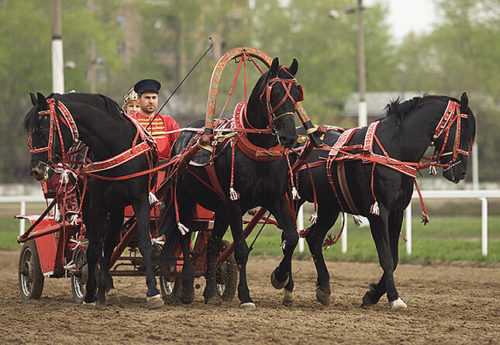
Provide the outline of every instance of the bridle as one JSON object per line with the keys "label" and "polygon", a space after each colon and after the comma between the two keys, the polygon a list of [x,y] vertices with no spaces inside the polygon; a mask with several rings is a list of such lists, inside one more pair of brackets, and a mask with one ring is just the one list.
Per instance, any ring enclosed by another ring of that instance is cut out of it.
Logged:
{"label": "bridle", "polygon": [[[79,133],[76,123],[72,114],[62,102],[50,98],[46,100],[50,109],[38,112],[38,117],[49,116],[49,130],[47,146],[34,148],[32,145],[32,133],[28,133],[28,145],[30,153],[35,154],[46,152],[48,156],[47,163],[41,161],[39,164],[43,165],[46,172],[50,169],[55,169],[57,164],[61,165],[66,168],[71,164],[77,162],[71,162],[70,156],[74,153],[82,148],[83,144],[79,139]],[[98,178],[104,179],[105,178],[95,173],[109,170],[126,163],[131,160],[146,153],[149,166],[152,165],[153,157],[149,154],[157,149],[152,137],[141,127],[139,123],[133,120],[127,115],[122,115],[129,119],[136,129],[136,133],[132,140],[131,147],[105,160],[88,162],[86,161],[79,162],[79,173],[83,175],[91,175]],[[69,129],[72,139],[71,145],[67,151],[65,148],[61,123],[62,123]],[[54,154],[54,137],[58,138],[60,146],[61,162],[53,162]],[[134,177],[137,173],[115,177],[105,177],[111,180],[126,179]],[[57,113],[56,106],[59,111]]]}
{"label": "bridle", "polygon": [[[444,171],[446,171],[457,165],[461,164],[462,160],[459,160],[459,156],[468,157],[471,153],[471,144],[467,151],[462,149],[461,126],[462,119],[467,119],[469,115],[461,112],[460,105],[457,101],[450,100],[443,115],[435,129],[432,144],[435,145],[438,140],[442,138],[442,142],[440,147],[436,147],[432,160],[442,167]],[[454,124],[456,124],[454,141],[451,151],[445,151],[449,140],[451,129]],[[441,159],[451,155],[451,159],[446,163],[441,163]]]}
{"label": "bridle", "polygon": [[[54,157],[54,151],[53,146],[55,138],[59,139],[60,152],[62,161],[66,161],[68,157],[68,152],[70,152],[74,146],[78,146],[79,142],[79,134],[77,126],[70,112],[62,102],[56,102],[56,100],[52,98],[48,98],[47,101],[49,109],[40,111],[38,113],[39,118],[48,116],[49,120],[49,130],[47,146],[43,147],[38,147],[36,148],[32,146],[32,131],[28,135],[28,147],[31,154],[37,154],[47,152],[48,158],[48,162],[52,162]],[[72,139],[72,144],[67,153],[65,148],[61,123],[62,123],[69,129]],[[59,110],[59,114],[56,110],[56,105]]]}
{"label": "bridle", "polygon": [[[268,120],[268,127],[264,129],[259,129],[256,133],[263,134],[271,134],[276,135],[274,129],[274,123],[280,119],[289,116],[294,116],[296,112],[296,104],[304,100],[304,95],[302,85],[298,84],[296,79],[291,75],[285,67],[281,67],[281,70],[289,74],[293,78],[289,79],[284,79],[279,77],[275,77],[268,80],[259,97],[260,100],[265,104]],[[277,84],[281,85],[285,91],[284,95],[277,104],[273,106],[271,102],[271,94],[272,90]],[[294,107],[294,111],[289,111],[278,114],[276,112],[287,100],[291,101]],[[299,95],[296,100],[291,94],[291,90],[294,85],[299,89]],[[249,133],[257,129],[252,126],[248,120],[245,111],[244,116],[244,123],[250,127]]]}

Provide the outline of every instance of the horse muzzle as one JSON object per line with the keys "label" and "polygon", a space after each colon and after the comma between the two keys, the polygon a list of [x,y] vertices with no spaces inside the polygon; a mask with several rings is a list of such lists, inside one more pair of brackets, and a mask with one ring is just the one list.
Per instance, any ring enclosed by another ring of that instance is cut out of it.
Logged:
{"label": "horse muzzle", "polygon": [[48,179],[49,171],[49,167],[46,163],[39,161],[32,167],[31,172],[31,176],[35,178],[35,179],[39,181],[46,180]]}
{"label": "horse muzzle", "polygon": [[457,184],[458,183],[465,178],[466,174],[466,170],[463,165],[461,161],[456,161],[456,162],[452,164],[448,167],[443,170],[443,176],[450,181]]}

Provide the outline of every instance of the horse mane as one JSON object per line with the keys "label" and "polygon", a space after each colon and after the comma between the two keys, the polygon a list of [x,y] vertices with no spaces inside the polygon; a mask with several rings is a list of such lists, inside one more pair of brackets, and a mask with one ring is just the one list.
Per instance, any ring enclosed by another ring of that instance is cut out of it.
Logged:
{"label": "horse mane", "polygon": [[385,106],[386,113],[386,117],[390,118],[395,117],[399,119],[404,119],[406,115],[423,105],[426,101],[438,100],[446,102],[450,100],[456,101],[460,104],[459,100],[455,98],[447,96],[435,95],[431,95],[425,94],[420,97],[414,97],[411,99],[401,102],[400,98],[393,100]]}
{"label": "horse mane", "polygon": [[[53,98],[64,103],[68,102],[71,103],[81,103],[95,108],[117,119],[124,119],[123,112],[120,106],[113,99],[101,94],[76,93],[57,94],[53,93],[46,97],[49,98]],[[33,107],[27,114],[24,121],[24,127],[26,131],[33,127],[40,109],[41,111],[39,104]]]}

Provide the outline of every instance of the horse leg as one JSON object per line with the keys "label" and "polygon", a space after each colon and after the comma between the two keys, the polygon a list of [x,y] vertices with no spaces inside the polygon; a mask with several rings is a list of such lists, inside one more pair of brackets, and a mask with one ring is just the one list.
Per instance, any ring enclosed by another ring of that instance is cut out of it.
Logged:
{"label": "horse leg", "polygon": [[161,233],[167,237],[160,256],[160,267],[161,273],[166,280],[170,282],[175,282],[172,294],[166,298],[166,303],[171,304],[180,304],[180,293],[182,290],[182,286],[181,277],[178,277],[177,270],[178,250],[180,243],[180,239],[181,235],[177,227],[175,220],[175,215],[172,208],[166,212],[166,220],[162,225],[162,229]]}
{"label": "horse leg", "polygon": [[191,304],[194,299],[194,268],[192,260],[192,255],[190,246],[191,232],[185,235],[181,235],[181,246],[183,254],[183,259],[182,282],[182,290],[181,299],[182,303],[187,304]]}
{"label": "horse leg", "polygon": [[330,278],[327,266],[326,266],[323,254],[323,244],[325,237],[329,230],[335,223],[339,214],[339,209],[333,209],[329,207],[332,204],[320,203],[318,205],[318,216],[316,222],[309,227],[306,238],[317,272],[316,295],[317,301],[324,305],[328,305],[330,301],[331,290],[330,287]]}
{"label": "horse leg", "polygon": [[[399,250],[398,246],[404,214],[404,210],[399,210],[395,211],[392,211],[389,216],[389,231],[391,252],[393,260],[393,270],[395,271],[397,267],[399,259]],[[386,292],[385,279],[385,274],[383,274],[378,283],[370,284],[368,290],[363,298],[363,306],[369,306],[377,303]],[[396,308],[405,308],[406,304],[401,300],[396,303]]]}
{"label": "horse leg", "polygon": [[215,213],[215,221],[213,229],[207,245],[207,261],[206,284],[203,295],[206,304],[219,304],[222,299],[217,297],[216,282],[217,259],[220,252],[223,237],[228,227],[228,222],[223,209],[218,209]]}
{"label": "horse leg", "polygon": [[112,289],[114,289],[113,280],[110,272],[111,266],[111,258],[115,248],[118,242],[119,238],[120,231],[122,227],[124,218],[124,208],[116,208],[118,209],[113,209],[110,213],[109,225],[107,233],[104,244],[104,254],[102,260],[101,270],[100,272],[102,281],[103,281],[106,294],[109,294]]}
{"label": "horse leg", "polygon": [[96,303],[96,295],[98,284],[97,266],[102,255],[102,225],[104,224],[105,216],[104,208],[102,204],[102,200],[98,197],[95,197],[93,193],[89,192],[88,198],[88,202],[85,203],[85,208],[83,214],[86,227],[86,233],[88,241],[87,254],[88,276],[86,286],[86,293],[84,299],[84,304],[92,304]]}
{"label": "horse leg", "polygon": [[250,295],[247,280],[246,268],[249,254],[249,249],[245,240],[242,236],[243,232],[242,216],[242,212],[239,204],[232,203],[232,207],[228,210],[226,212],[229,222],[234,243],[235,243],[235,251],[234,253],[236,262],[238,266],[239,272],[238,293],[238,297],[240,301],[240,307],[251,309],[255,308],[255,304]]}
{"label": "horse leg", "polygon": [[383,281],[386,289],[389,301],[393,307],[398,307],[400,299],[395,285],[393,271],[394,273],[394,265],[390,242],[388,225],[389,217],[389,213],[385,208],[381,207],[380,210],[380,215],[370,215],[369,218],[372,236],[375,242],[378,254],[380,264],[384,273]]}
{"label": "horse leg", "polygon": [[292,259],[293,253],[298,242],[299,237],[288,206],[286,199],[283,199],[274,210],[270,210],[277,222],[279,227],[283,230],[282,237],[282,244],[283,258],[279,265],[271,274],[271,284],[277,289],[285,288],[283,302],[284,305],[291,305],[293,301],[293,295],[292,295],[294,284],[292,277]]}
{"label": "horse leg", "polygon": [[[182,284],[181,302],[185,304],[189,304],[193,302],[194,298],[194,267],[193,263],[190,243],[191,237],[192,219],[194,215],[196,205],[193,199],[184,199],[181,206],[179,208],[180,213],[179,220],[183,226],[187,228],[188,232],[184,235],[180,232],[180,242],[183,255]],[[177,227],[177,231],[181,231]]]}
{"label": "horse leg", "polygon": [[175,218],[174,207],[169,207],[166,211],[162,220],[161,233],[165,235],[166,239],[165,244],[163,247],[160,258],[160,268],[164,276],[170,281],[175,280],[176,276],[177,254],[176,250],[178,247],[180,240],[180,233],[177,227]]}
{"label": "horse leg", "polygon": [[149,229],[149,203],[147,194],[134,201],[133,204],[134,212],[136,217],[138,236],[138,246],[144,261],[147,290],[146,297],[148,306],[151,308],[157,308],[163,306],[163,301],[156,285],[156,281],[153,269],[152,258],[152,246]]}

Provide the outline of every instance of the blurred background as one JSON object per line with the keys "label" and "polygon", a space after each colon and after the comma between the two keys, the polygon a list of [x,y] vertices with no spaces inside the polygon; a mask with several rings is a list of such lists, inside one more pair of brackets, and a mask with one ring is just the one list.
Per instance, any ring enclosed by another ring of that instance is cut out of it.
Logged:
{"label": "blurred background", "polygon": [[[207,48],[209,35],[216,41],[214,48],[167,106],[165,112],[171,114],[183,125],[204,115],[210,75],[218,57],[231,48],[242,46],[257,47],[272,56],[279,56],[282,63],[288,65],[295,56],[300,64],[298,78],[305,90],[305,106],[315,122],[343,126],[356,126],[360,84],[357,72],[358,30],[360,26],[357,0],[222,0],[200,1],[166,0],[62,0],[61,4],[62,32],[64,55],[65,91],[97,92],[110,96],[120,103],[123,95],[138,79],[155,78],[163,83],[161,102],[185,75],[199,55]],[[480,184],[499,183],[500,162],[495,151],[500,145],[500,6],[500,0],[365,0],[362,6],[367,113],[369,121],[383,114],[385,105],[393,98],[408,98],[425,93],[444,94],[457,97],[466,90],[478,120],[479,176]],[[51,49],[53,1],[27,0],[20,1],[0,0],[0,184],[32,182],[27,170],[28,157],[22,123],[25,114],[30,107],[29,92],[40,91],[46,95],[52,92]]]}

